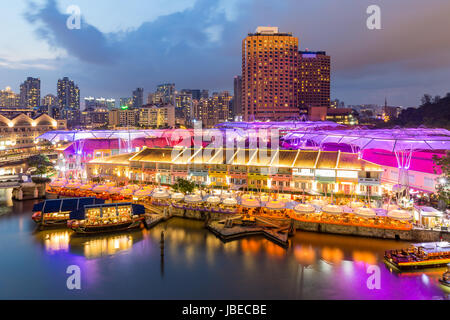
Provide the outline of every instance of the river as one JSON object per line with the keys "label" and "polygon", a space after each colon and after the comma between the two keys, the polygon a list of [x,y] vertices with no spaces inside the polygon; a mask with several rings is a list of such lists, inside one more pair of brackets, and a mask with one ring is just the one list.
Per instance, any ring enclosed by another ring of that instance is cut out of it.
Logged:
{"label": "river", "polygon": [[[227,243],[223,243],[203,227],[203,222],[174,218],[149,230],[137,230],[132,232],[91,237],[79,237],[64,229],[38,231],[31,217],[32,206],[36,201],[12,202],[10,189],[0,189],[0,299],[449,299],[449,295],[439,287],[438,279],[445,270],[439,269],[429,272],[414,272],[398,274],[390,270],[383,264],[383,252],[388,249],[406,247],[408,243],[397,241],[297,232],[288,249],[284,249],[261,237],[253,237]],[[78,266],[81,274],[81,290],[68,290],[67,285],[67,268],[72,265]],[[161,230],[165,232],[164,259],[161,258],[160,241]],[[379,270],[379,282],[373,280]]]}

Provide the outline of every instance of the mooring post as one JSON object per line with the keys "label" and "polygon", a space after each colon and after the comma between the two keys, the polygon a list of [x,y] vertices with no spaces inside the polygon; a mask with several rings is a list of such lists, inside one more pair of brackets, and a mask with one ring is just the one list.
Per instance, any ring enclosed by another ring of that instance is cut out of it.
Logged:
{"label": "mooring post", "polygon": [[161,231],[161,237],[160,244],[161,252],[161,256],[164,256],[164,231]]}

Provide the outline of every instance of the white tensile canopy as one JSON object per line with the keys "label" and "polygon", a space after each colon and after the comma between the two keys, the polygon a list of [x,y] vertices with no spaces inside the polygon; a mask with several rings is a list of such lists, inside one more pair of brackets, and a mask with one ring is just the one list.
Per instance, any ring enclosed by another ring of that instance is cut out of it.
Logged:
{"label": "white tensile canopy", "polygon": [[354,209],[360,208],[365,206],[366,205],[362,202],[358,201],[353,201],[355,202],[351,202],[350,205],[351,208]]}
{"label": "white tensile canopy", "polygon": [[74,181],[76,182],[70,182],[64,186],[66,187],[64,188],[71,189],[77,189],[81,188],[81,184],[82,183]]}
{"label": "white tensile canopy", "polygon": [[49,184],[51,188],[52,187],[62,187],[67,184],[67,183],[66,179],[57,179],[55,180],[54,180]]}
{"label": "white tensile canopy", "polygon": [[120,192],[121,195],[128,196],[133,195],[134,191],[134,190],[127,188],[123,188]]}
{"label": "white tensile canopy", "polygon": [[233,206],[237,205],[237,200],[234,198],[230,198],[232,197],[224,199],[222,203],[227,206]]}
{"label": "white tensile canopy", "polygon": [[151,197],[155,199],[168,199],[170,196],[169,192],[166,189],[162,188],[157,188],[152,192]]}
{"label": "white tensile canopy", "polygon": [[91,190],[97,193],[100,193],[105,192],[110,188],[106,185],[97,185]]}
{"label": "white tensile canopy", "polygon": [[147,197],[151,195],[152,194],[152,190],[151,189],[147,189],[143,188],[143,189],[138,190],[134,192],[134,196],[141,197]]}
{"label": "white tensile canopy", "polygon": [[265,207],[272,210],[278,210],[282,209],[286,207],[286,203],[282,201],[275,200],[271,200],[271,201],[266,202]]}
{"label": "white tensile canopy", "polygon": [[221,198],[217,196],[211,196],[207,198],[207,203],[213,204],[217,204],[221,202]]}
{"label": "white tensile canopy", "polygon": [[356,208],[354,212],[357,215],[366,218],[371,218],[376,217],[376,211],[373,209],[369,208],[359,207],[360,208]]}
{"label": "white tensile canopy", "polygon": [[198,203],[203,202],[203,201],[202,197],[198,194],[189,194],[191,195],[187,195],[184,197],[184,201],[188,203]]}
{"label": "white tensile canopy", "polygon": [[120,194],[121,190],[122,192],[123,187],[110,187],[108,190],[109,193],[112,194]]}
{"label": "white tensile canopy", "polygon": [[294,207],[294,211],[298,213],[304,214],[309,213],[313,213],[316,211],[315,207],[310,204],[299,204]]}
{"label": "white tensile canopy", "polygon": [[85,184],[83,185],[82,185],[78,188],[81,190],[92,190],[94,186],[91,184]]}
{"label": "white tensile canopy", "polygon": [[323,206],[321,210],[325,213],[332,214],[340,214],[344,212],[342,207],[337,205],[325,205],[327,206]]}
{"label": "white tensile canopy", "polygon": [[258,199],[254,198],[243,198],[245,199],[241,199],[241,205],[245,207],[250,208],[260,207],[261,205],[260,201]]}
{"label": "white tensile canopy", "polygon": [[409,211],[398,209],[394,210],[392,210],[388,212],[387,216],[390,218],[398,220],[404,220],[408,221],[412,220],[413,216],[413,214]]}
{"label": "white tensile canopy", "polygon": [[177,192],[179,193],[174,193],[171,195],[171,199],[176,200],[180,200],[184,199],[185,195],[182,193],[181,193]]}

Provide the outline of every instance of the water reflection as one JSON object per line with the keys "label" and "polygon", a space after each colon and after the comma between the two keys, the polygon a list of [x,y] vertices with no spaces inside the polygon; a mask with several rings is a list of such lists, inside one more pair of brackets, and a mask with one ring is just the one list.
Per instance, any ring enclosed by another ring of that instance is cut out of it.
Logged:
{"label": "water reflection", "polygon": [[47,252],[51,254],[53,254],[57,252],[68,252],[69,250],[69,239],[70,239],[68,230],[64,231],[54,231],[50,232],[45,230],[41,236],[43,239],[44,243],[44,247]]}
{"label": "water reflection", "polygon": [[[59,229],[37,232],[31,218],[32,203],[15,203],[6,210],[0,221],[0,250],[5,256],[5,263],[0,264],[0,281],[7,286],[18,288],[14,297],[0,286],[0,297],[21,298],[32,295],[40,298],[57,297],[72,298],[67,291],[61,292],[65,279],[65,268],[70,264],[77,264],[83,269],[85,287],[80,295],[84,298],[182,299],[395,299],[444,299],[448,297],[439,286],[438,281],[444,270],[423,271],[398,274],[386,268],[383,262],[384,250],[406,247],[407,243],[394,241],[299,232],[291,239],[291,245],[287,250],[259,236],[223,243],[205,228],[203,222],[173,218],[149,230],[137,230],[128,233],[108,234],[97,236],[76,236],[71,230]],[[379,265],[381,272],[381,290],[369,290],[366,285],[368,265]],[[160,243],[162,230],[165,235],[164,256],[161,256]],[[25,285],[38,275],[42,281],[33,283],[31,289]],[[55,274],[61,275],[60,283],[54,281]]]}
{"label": "water reflection", "polygon": [[109,234],[85,237],[87,236],[77,236],[70,230],[46,230],[39,232],[35,232],[35,237],[38,242],[42,244],[45,251],[49,254],[63,253],[68,252],[83,256],[88,259],[92,259],[116,254],[120,252],[130,250],[134,244],[140,241],[144,238],[144,233],[140,231],[130,233],[114,234]]}

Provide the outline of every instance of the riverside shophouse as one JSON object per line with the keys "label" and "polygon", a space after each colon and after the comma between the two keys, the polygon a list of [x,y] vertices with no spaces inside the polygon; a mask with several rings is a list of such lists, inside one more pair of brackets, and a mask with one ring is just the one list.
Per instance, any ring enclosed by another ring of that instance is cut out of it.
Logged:
{"label": "riverside shophouse", "polygon": [[221,187],[237,190],[274,191],[283,192],[316,194],[321,193],[340,193],[348,195],[355,194],[379,196],[381,192],[380,183],[383,170],[381,166],[359,158],[357,154],[333,151],[236,149],[199,147],[195,148],[145,148],[138,152],[111,156],[95,159],[87,163],[87,172],[88,178],[99,177],[116,181],[130,181],[168,185],[175,183],[179,178],[191,180],[202,186]]}

